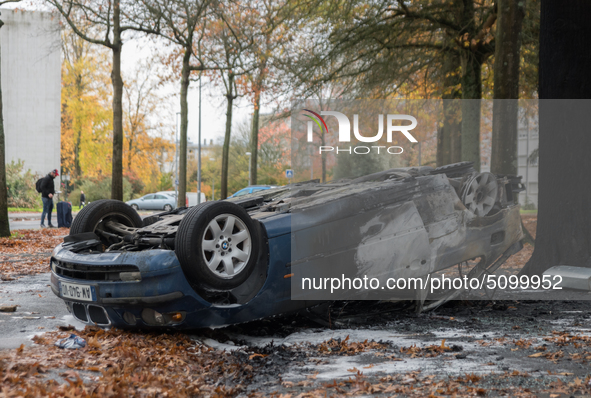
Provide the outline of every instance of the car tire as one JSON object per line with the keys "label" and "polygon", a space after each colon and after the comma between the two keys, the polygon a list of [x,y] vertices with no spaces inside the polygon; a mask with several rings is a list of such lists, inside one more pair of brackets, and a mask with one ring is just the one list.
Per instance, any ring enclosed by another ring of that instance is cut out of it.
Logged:
{"label": "car tire", "polygon": [[139,206],[136,204],[131,204],[131,208],[132,208],[136,211],[140,210],[139,209]]}
{"label": "car tire", "polygon": [[243,208],[233,203],[224,201],[202,203],[192,208],[181,221],[177,233],[175,243],[175,251],[183,271],[189,282],[203,288],[218,290],[229,290],[240,286],[250,276],[258,260],[260,244],[260,227],[258,222],[254,221]]}
{"label": "car tire", "polygon": [[70,228],[70,235],[73,235],[88,232],[95,232],[101,223],[108,218],[113,219],[129,227],[139,228],[143,225],[142,220],[138,213],[131,207],[121,201],[106,199],[92,202],[81,210],[74,219]]}
{"label": "car tire", "polygon": [[166,204],[163,209],[163,210],[168,212],[172,210],[173,209],[171,205],[170,204]]}

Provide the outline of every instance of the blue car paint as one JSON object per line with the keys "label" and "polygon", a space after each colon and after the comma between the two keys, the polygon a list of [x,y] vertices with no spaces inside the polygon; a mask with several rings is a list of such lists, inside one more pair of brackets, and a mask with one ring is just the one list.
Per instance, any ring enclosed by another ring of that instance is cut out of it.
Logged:
{"label": "blue car paint", "polygon": [[[230,198],[242,196],[256,192],[273,188],[272,186],[250,186],[239,190],[229,197]],[[247,192],[245,194],[239,195],[243,192]]]}
{"label": "blue car paint", "polygon": [[[269,261],[266,281],[256,296],[243,305],[212,305],[195,292],[186,279],[175,253],[169,250],[150,250],[135,252],[91,254],[75,254],[66,249],[60,244],[53,252],[52,259],[91,265],[103,264],[118,265],[137,265],[141,274],[141,281],[83,281],[58,275],[52,270],[51,285],[55,294],[59,296],[59,282],[65,282],[90,285],[95,289],[97,302],[87,302],[64,299],[70,308],[75,302],[103,307],[107,312],[111,325],[120,328],[142,328],[159,329],[171,326],[151,326],[142,321],[141,315],[143,308],[150,308],[160,313],[187,312],[182,323],[172,325],[177,329],[187,329],[205,327],[215,327],[244,322],[303,308],[311,304],[306,301],[291,301],[290,279],[285,276],[290,274],[291,240],[291,214],[280,214],[261,221],[268,238]],[[160,296],[173,294],[180,291],[179,297],[162,302],[150,304],[142,301]],[[135,315],[137,325],[130,325],[123,318],[124,311]]]}

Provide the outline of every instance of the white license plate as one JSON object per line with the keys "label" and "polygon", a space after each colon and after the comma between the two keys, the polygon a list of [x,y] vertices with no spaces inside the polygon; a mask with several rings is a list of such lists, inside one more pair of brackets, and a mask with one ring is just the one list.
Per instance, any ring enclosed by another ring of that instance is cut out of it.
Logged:
{"label": "white license plate", "polygon": [[67,298],[84,301],[95,301],[92,287],[88,285],[83,285],[75,284],[60,282],[60,290],[62,298]]}

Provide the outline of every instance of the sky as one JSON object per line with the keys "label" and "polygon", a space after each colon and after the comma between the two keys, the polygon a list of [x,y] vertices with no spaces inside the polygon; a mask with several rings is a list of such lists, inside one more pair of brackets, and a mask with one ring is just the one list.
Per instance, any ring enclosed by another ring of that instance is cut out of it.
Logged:
{"label": "sky", "polygon": [[[202,88],[202,143],[205,138],[208,144],[212,138],[215,144],[218,139],[222,140],[225,132],[227,102],[222,89],[206,83],[204,78],[204,84]],[[149,39],[132,39],[124,43],[122,54],[122,74],[131,74],[136,64],[144,59],[148,59],[153,56],[154,45]],[[197,144],[198,138],[199,96],[198,81],[192,81],[189,89],[188,100],[189,114],[188,139]],[[239,125],[250,121],[254,106],[245,98],[239,98],[234,101],[233,116],[233,134]],[[167,94],[171,94],[171,103],[172,115],[168,114],[164,116],[177,118],[176,113],[180,111],[180,77],[170,83],[163,89]],[[266,111],[266,107],[261,107],[262,112]],[[177,123],[177,131],[180,126]],[[178,118],[180,124],[180,114]],[[175,119],[172,124],[176,123]]]}

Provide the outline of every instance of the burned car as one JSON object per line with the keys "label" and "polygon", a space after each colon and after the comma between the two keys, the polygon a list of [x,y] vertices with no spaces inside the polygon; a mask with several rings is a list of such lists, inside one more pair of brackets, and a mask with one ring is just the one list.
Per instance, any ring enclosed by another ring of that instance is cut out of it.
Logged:
{"label": "burned car", "polygon": [[[137,212],[123,202],[108,199],[93,202],[78,213],[67,237],[51,254],[51,287],[79,321],[104,327],[137,328],[185,328],[212,327],[239,323],[310,307],[325,299],[374,299],[374,292],[343,290],[328,296],[300,288],[305,276],[326,276],[331,272],[351,276],[372,273],[376,278],[401,277],[422,277],[478,258],[468,275],[477,278],[494,271],[512,254],[521,249],[522,230],[519,209],[514,196],[520,189],[520,178],[475,172],[470,161],[436,168],[426,167],[392,169],[354,179],[322,183],[312,181],[275,188],[229,200],[208,202],[189,208],[180,208],[141,219]],[[431,297],[424,291],[406,291],[399,297],[414,300],[420,309],[432,308],[460,294],[462,288]]]}

